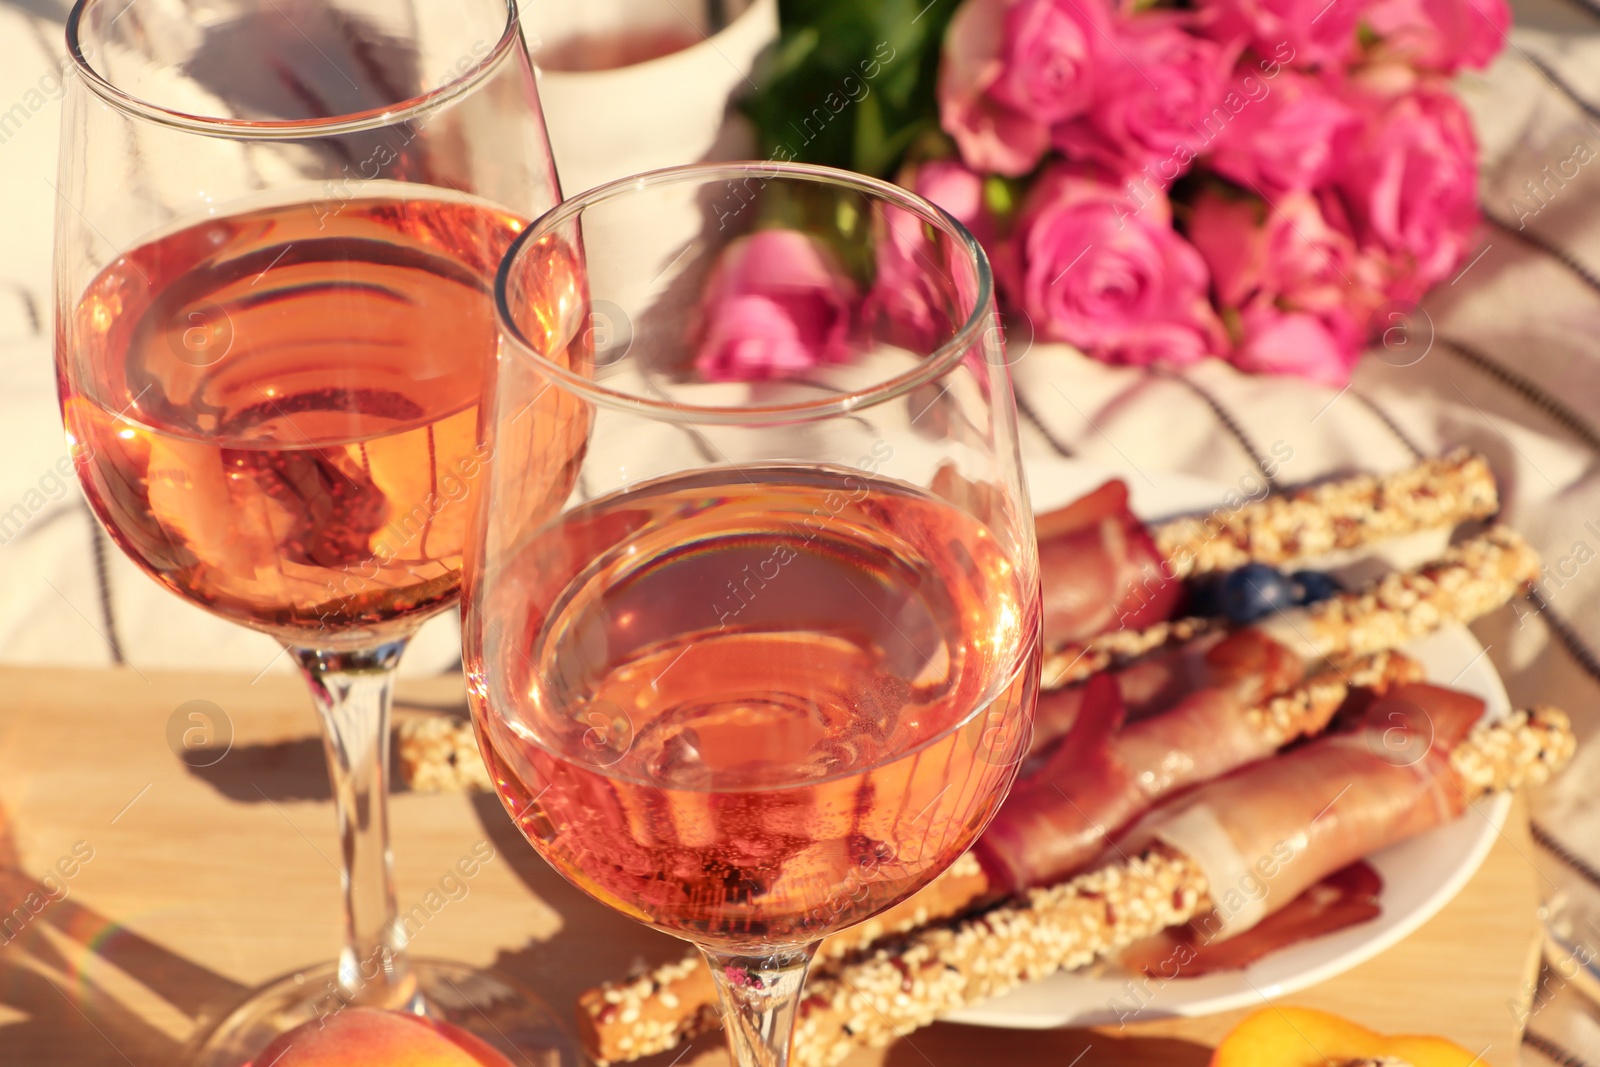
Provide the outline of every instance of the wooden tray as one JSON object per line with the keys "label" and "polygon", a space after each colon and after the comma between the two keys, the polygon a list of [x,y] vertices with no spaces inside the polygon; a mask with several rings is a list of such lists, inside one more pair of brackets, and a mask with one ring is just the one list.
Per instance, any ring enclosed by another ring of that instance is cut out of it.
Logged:
{"label": "wooden tray", "polygon": [[[167,1064],[195,1027],[219,1015],[255,984],[332,957],[339,947],[334,822],[307,696],[297,678],[223,675],[0,669],[0,820],[11,832],[0,836],[0,905],[13,918],[0,928],[0,1064],[86,1067]],[[392,819],[401,909],[420,916],[413,950],[501,969],[567,1010],[579,990],[640,963],[673,958],[681,947],[596,905],[555,875],[516,834],[493,797],[400,795],[393,798]],[[1338,1011],[1381,1030],[1444,1033],[1503,1067],[1516,1063],[1518,1008],[1536,941],[1535,886],[1521,815],[1458,899],[1409,939],[1371,962],[1288,1000]],[[970,1067],[1035,1063],[1077,1067],[1205,1064],[1211,1044],[1238,1016],[1145,1023],[1125,1030],[1022,1032],[939,1025],[881,1051],[857,1053],[850,1067]],[[207,727],[220,733],[231,723],[232,749],[211,767],[191,768],[173,750],[185,730]],[[460,698],[459,679],[403,685],[402,698],[448,703]],[[448,880],[446,874],[484,841],[495,854],[468,883]],[[724,1063],[716,1036],[706,1035],[676,1062],[685,1066]]]}

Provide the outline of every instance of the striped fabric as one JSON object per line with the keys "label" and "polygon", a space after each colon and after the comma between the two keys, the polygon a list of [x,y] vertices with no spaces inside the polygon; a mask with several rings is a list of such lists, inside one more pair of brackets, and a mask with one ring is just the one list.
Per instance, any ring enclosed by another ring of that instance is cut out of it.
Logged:
{"label": "striped fabric", "polygon": [[[1060,346],[1034,346],[1015,364],[1027,454],[1081,457],[1139,478],[1147,471],[1177,471],[1231,486],[1261,478],[1286,485],[1353,468],[1388,469],[1463,442],[1489,455],[1503,483],[1507,518],[1546,552],[1547,575],[1529,601],[1476,627],[1517,703],[1551,702],[1573,711],[1587,737],[1600,728],[1600,489],[1600,0],[1525,0],[1506,52],[1492,69],[1460,84],[1476,118],[1484,152],[1482,199],[1486,222],[1467,265],[1363,363],[1350,387],[1340,392],[1295,381],[1247,377],[1214,363],[1179,374],[1100,366]],[[51,368],[49,264],[59,101],[60,12],[47,0],[0,6],[0,200],[9,205],[0,261],[0,457],[0,662],[104,666],[123,662],[140,671],[201,666],[258,672],[289,669],[271,640],[210,618],[166,593],[133,568],[90,519],[77,490],[60,477],[63,447]],[[1600,814],[1572,789],[1541,802],[1535,857],[1549,884],[1580,895],[1600,887]],[[1600,1066],[1600,1016],[1554,968],[1541,981],[1522,1056],[1526,1063]],[[449,670],[459,657],[451,619],[433,624],[405,661],[410,673]],[[1587,941],[1600,953],[1600,927]]]}

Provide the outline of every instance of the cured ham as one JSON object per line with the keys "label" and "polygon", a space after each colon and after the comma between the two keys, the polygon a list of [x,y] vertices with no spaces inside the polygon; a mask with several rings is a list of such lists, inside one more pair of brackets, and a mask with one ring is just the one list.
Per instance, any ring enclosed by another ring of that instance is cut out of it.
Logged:
{"label": "cured ham", "polygon": [[1329,874],[1393,844],[1453,820],[1464,811],[1468,797],[1450,769],[1450,754],[1483,714],[1482,701],[1437,686],[1415,683],[1394,688],[1385,701],[1407,718],[1402,728],[1413,736],[1432,736],[1424,745],[1389,749],[1381,734],[1368,729],[1332,735],[1297,750],[1205,784],[1169,806],[1135,835],[1163,842],[1199,863],[1208,880],[1217,906],[1208,935],[1246,930]]}
{"label": "cured ham", "polygon": [[1127,484],[1114,479],[1064,508],[1037,519],[1043,599],[1043,629],[1046,646],[1083,641],[1116,628],[1142,628],[1169,618],[1179,609],[1185,592],[1181,582],[1172,577],[1148,528],[1129,510]]}
{"label": "cured ham", "polygon": [[1117,833],[1131,825],[1166,797],[1269,756],[1293,738],[1321,731],[1349,693],[1349,681],[1378,690],[1419,676],[1414,662],[1391,654],[1332,673],[1279,710],[1278,720],[1241,694],[1281,684],[1304,667],[1265,645],[1260,635],[1244,631],[1235,637],[1246,652],[1218,657],[1230,667],[1247,662],[1251,670],[1223,683],[1192,693],[1171,710],[1122,727],[1125,712],[1118,685],[1109,675],[1096,675],[1080,688],[1074,725],[1041,769],[1019,782],[973,851],[996,888],[1011,893],[1061,880],[1094,858]]}
{"label": "cured ham", "polygon": [[1371,865],[1362,860],[1326,877],[1279,910],[1271,912],[1253,928],[1234,937],[1218,940],[1209,936],[1194,920],[1132,945],[1120,955],[1119,962],[1125,970],[1167,980],[1199,978],[1209,974],[1241,970],[1276,950],[1369,921],[1381,915],[1382,878]]}
{"label": "cured ham", "polygon": [[[1257,702],[1295,686],[1315,664],[1292,652],[1277,639],[1254,627],[1232,632],[1198,658],[1173,654],[1134,663],[1120,670],[1091,675],[1089,679],[1110,678],[1125,708],[1149,709],[1194,700],[1226,700],[1232,707]],[[1086,682],[1042,692],[1036,708],[1032,752],[1043,752],[1070,733],[1092,691]]]}
{"label": "cured ham", "polygon": [[1075,724],[1042,769],[1017,784],[998,815],[972,849],[993,888],[1009,893],[1048,877],[1050,872],[1075,870],[1103,849],[1109,836],[1141,815],[1147,803],[1116,749],[1117,734],[1124,717],[1124,708],[1114,680],[1099,674],[1086,683]]}

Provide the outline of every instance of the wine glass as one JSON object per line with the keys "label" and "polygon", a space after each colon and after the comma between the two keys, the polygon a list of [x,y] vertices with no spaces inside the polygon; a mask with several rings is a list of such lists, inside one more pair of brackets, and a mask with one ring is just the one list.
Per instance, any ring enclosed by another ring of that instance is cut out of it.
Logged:
{"label": "wine glass", "polygon": [[408,1010],[482,1029],[481,1006],[499,1030],[531,1036],[551,1021],[501,981],[457,965],[407,959],[407,921],[396,913],[387,822],[388,717],[394,666],[420,623],[456,605],[472,500],[482,476],[475,431],[482,389],[498,343],[490,290],[495,267],[516,234],[559,196],[517,8],[508,0],[419,5],[367,0],[78,0],[66,28],[73,68],[60,157],[54,275],[59,392],[70,447],[89,503],[118,545],[146,572],[187,601],[279,639],[309,682],[322,725],[341,842],[346,942],[335,965],[303,972],[261,992],[223,1021],[197,1051],[201,1063],[238,1065],[287,1028],[355,1004]]}
{"label": "wine glass", "polygon": [[892,906],[925,885],[972,844],[1002,801],[1026,747],[1038,680],[1040,599],[1036,544],[1020,464],[1013,397],[983,251],[950,216],[891,184],[824,168],[771,163],[699,164],[622,180],[568,200],[523,232],[504,261],[495,287],[504,341],[483,425],[492,460],[469,564],[464,631],[470,698],[480,745],[505,805],[534,848],[575,884],[611,908],[698,945],[717,979],[734,1056],[742,1067],[783,1065],[804,974],[818,940]]}

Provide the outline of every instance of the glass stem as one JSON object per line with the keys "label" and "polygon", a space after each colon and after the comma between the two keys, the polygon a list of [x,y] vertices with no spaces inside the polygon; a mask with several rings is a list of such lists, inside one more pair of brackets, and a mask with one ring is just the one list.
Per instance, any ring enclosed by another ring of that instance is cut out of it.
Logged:
{"label": "glass stem", "polygon": [[402,639],[367,650],[339,651],[289,648],[311,689],[322,726],[340,840],[342,885],[346,909],[345,943],[338,961],[337,988],[328,991],[344,1003],[397,1009],[412,1008],[418,992],[404,954],[405,930],[397,921],[388,825],[389,722],[394,670],[407,642]]}
{"label": "glass stem", "polygon": [[735,1067],[786,1067],[789,1057],[792,1032],[801,992],[816,946],[811,945],[783,954],[761,957],[721,953],[702,946],[701,950],[713,975],[723,1008],[723,1021]]}

